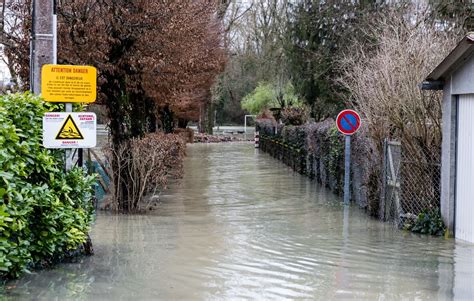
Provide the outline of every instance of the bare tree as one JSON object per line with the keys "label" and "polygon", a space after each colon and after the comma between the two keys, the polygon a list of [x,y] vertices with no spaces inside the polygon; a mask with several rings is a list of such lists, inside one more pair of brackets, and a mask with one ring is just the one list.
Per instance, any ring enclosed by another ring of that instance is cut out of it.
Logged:
{"label": "bare tree", "polygon": [[22,90],[27,90],[29,85],[29,45],[31,22],[31,15],[30,10],[31,4],[31,0],[3,0],[1,4],[0,27],[0,43],[3,47],[3,52],[2,59],[8,68],[13,82],[16,83],[18,88]]}
{"label": "bare tree", "polygon": [[442,59],[452,48],[457,39],[456,35],[438,30],[432,23],[424,22],[425,18],[418,18],[422,21],[414,22],[412,10],[397,10],[393,9],[380,16],[376,22],[367,33],[367,37],[376,43],[370,45],[355,43],[345,55],[340,64],[344,74],[339,82],[345,86],[351,95],[349,102],[363,114],[364,120],[370,127],[369,133],[380,147],[384,138],[390,137],[402,139],[405,147],[410,148],[412,153],[420,153],[420,160],[427,154],[439,152],[441,142],[441,94],[433,92],[424,92],[419,89],[418,85],[424,78]]}

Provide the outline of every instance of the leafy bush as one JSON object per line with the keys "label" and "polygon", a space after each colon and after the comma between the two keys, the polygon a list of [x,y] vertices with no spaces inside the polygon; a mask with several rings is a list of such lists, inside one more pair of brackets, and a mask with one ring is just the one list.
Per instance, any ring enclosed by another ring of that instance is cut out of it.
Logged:
{"label": "leafy bush", "polygon": [[442,219],[441,214],[438,208],[434,209],[426,209],[418,215],[416,219],[413,224],[408,223],[405,226],[406,229],[416,233],[435,235],[440,236],[444,234],[446,228]]}
{"label": "leafy bush", "polygon": [[0,178],[0,269],[0,278],[17,277],[30,268],[40,265],[46,265],[60,259],[86,241],[92,219],[93,208],[91,203],[93,176],[86,176],[82,169],[74,169],[66,173],[62,171],[63,163],[60,153],[42,148],[42,118],[44,113],[54,108],[37,97],[27,93],[25,94],[13,94],[0,97]]}
{"label": "leafy bush", "polygon": [[256,88],[250,93],[245,96],[241,104],[242,108],[253,114],[258,114],[268,109],[273,108],[295,107],[299,107],[303,105],[303,101],[298,96],[293,85],[289,82],[284,85],[282,85],[260,82]]}
{"label": "leafy bush", "polygon": [[264,109],[257,117],[257,119],[267,119],[273,121],[275,124],[276,122],[275,113],[268,109]]}
{"label": "leafy bush", "polygon": [[245,96],[241,104],[242,108],[246,110],[252,114],[259,114],[262,110],[267,109],[273,106],[274,98],[274,94],[271,84],[259,83],[257,87],[249,95]]}

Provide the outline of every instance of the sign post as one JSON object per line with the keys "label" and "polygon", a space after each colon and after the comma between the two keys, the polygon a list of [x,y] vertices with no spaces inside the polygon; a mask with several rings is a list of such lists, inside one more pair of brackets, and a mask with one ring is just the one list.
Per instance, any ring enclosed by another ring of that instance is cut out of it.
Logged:
{"label": "sign post", "polygon": [[[73,156],[74,158],[73,152],[71,148],[67,148],[69,149],[65,149],[65,167],[66,171],[72,169],[73,165]],[[69,103],[65,103],[65,112],[73,112],[73,103],[67,102]]]}
{"label": "sign post", "polygon": [[351,136],[349,135],[345,135],[345,164],[344,185],[344,204],[348,205],[350,202],[350,167],[351,157],[350,159],[351,153]]}
{"label": "sign post", "polygon": [[351,147],[351,135],[355,133],[359,128],[361,124],[361,120],[359,114],[352,110],[342,110],[338,115],[336,121],[337,127],[340,132],[345,135],[345,163],[344,186],[344,204],[349,206],[350,198],[350,179]]}

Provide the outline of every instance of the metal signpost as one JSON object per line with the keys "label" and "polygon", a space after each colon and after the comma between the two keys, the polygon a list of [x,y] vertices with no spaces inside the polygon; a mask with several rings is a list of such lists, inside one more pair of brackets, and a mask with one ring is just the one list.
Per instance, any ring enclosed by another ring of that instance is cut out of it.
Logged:
{"label": "metal signpost", "polygon": [[347,109],[349,110],[344,110],[339,113],[336,120],[337,127],[340,132],[345,135],[345,165],[344,188],[344,204],[348,205],[350,201],[350,162],[351,150],[350,152],[351,144],[351,135],[355,133],[359,128],[361,124],[361,120],[359,115],[357,112]]}

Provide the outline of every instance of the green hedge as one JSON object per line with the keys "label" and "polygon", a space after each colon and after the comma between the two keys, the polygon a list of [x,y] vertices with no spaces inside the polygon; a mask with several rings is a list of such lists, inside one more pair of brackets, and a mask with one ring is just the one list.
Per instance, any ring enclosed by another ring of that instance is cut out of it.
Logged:
{"label": "green hedge", "polygon": [[82,169],[73,169],[67,173],[63,172],[63,160],[60,152],[47,150],[42,147],[42,117],[45,112],[53,110],[53,106],[30,94],[13,94],[0,97],[0,256],[0,278],[17,277],[29,269],[39,265],[46,265],[58,260],[79,247],[86,241],[92,220],[93,208],[91,203],[92,193],[92,185],[95,180],[93,176],[87,176]]}

